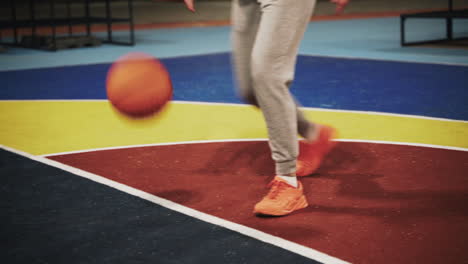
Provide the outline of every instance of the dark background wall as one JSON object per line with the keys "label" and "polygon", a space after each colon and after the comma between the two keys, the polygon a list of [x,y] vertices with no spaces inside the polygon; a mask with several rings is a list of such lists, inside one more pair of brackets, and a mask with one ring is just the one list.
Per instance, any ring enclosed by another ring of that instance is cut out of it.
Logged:
{"label": "dark background wall", "polygon": [[[134,5],[135,23],[142,23],[191,22],[196,21],[219,20],[228,20],[230,17],[230,0],[196,0],[197,13],[194,14],[186,10],[182,0],[134,0]],[[351,0],[344,13],[350,14],[376,12],[408,12],[417,10],[438,9],[447,8],[448,0]],[[85,0],[54,0],[57,4],[55,8],[55,14],[60,17],[66,15],[66,8],[65,3],[70,1],[73,16],[82,16],[84,13],[84,6]],[[314,15],[332,15],[334,12],[334,5],[327,0],[317,0],[317,4]],[[110,0],[112,4],[112,14],[117,17],[122,16],[127,16],[128,12],[127,4],[127,0]],[[36,18],[47,17],[50,15],[50,0],[34,0],[36,7]],[[14,0],[18,10],[17,14],[19,18],[26,18],[29,12],[29,0]],[[12,0],[2,0],[0,3],[0,20],[10,19],[11,15],[10,7]],[[100,15],[104,14],[105,10],[104,0],[90,0],[92,15]],[[453,0],[455,8],[468,7],[468,0]]]}

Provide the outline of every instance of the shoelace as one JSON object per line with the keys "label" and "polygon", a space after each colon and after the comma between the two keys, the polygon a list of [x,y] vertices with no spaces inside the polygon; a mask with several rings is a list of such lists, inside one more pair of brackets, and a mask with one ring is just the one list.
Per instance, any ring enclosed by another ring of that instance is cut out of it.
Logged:
{"label": "shoelace", "polygon": [[285,188],[280,186],[286,186],[286,183],[276,180],[274,180],[268,184],[268,187],[271,188],[268,194],[267,195],[268,198],[275,200],[278,196]]}

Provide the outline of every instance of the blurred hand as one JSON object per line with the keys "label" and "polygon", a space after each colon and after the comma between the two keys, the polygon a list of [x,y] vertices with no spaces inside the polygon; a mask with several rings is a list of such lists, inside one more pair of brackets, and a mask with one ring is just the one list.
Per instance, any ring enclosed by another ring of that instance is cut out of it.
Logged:
{"label": "blurred hand", "polygon": [[349,2],[349,0],[329,0],[333,3],[336,4],[336,14],[341,14],[343,11],[345,7]]}
{"label": "blurred hand", "polygon": [[190,11],[195,12],[194,3],[195,0],[184,0],[184,2],[186,6]]}

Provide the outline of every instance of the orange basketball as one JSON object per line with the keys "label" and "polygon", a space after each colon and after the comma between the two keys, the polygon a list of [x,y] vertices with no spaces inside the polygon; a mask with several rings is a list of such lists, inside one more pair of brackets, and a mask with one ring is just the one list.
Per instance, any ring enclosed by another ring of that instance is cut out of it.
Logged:
{"label": "orange basketball", "polygon": [[172,97],[172,83],[168,72],[162,63],[153,56],[143,53],[130,53],[121,57],[113,63],[107,74],[106,85],[107,96],[111,104],[120,112],[128,116],[136,118],[149,116],[157,113],[162,110]]}

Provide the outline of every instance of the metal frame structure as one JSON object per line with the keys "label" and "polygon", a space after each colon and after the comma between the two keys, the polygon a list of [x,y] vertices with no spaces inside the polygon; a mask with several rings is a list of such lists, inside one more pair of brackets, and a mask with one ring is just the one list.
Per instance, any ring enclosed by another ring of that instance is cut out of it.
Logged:
{"label": "metal frame structure", "polygon": [[[453,5],[453,0],[448,0],[448,11],[436,11],[430,12],[414,13],[404,14],[400,15],[400,20],[401,46],[419,45],[424,44],[438,43],[446,41],[463,40],[468,39],[468,37],[464,37],[456,38],[453,37],[453,19],[468,19],[468,9],[462,9],[454,10]],[[446,23],[446,37],[444,38],[431,40],[419,41],[407,42],[405,32],[405,21],[410,18],[422,18],[441,19],[445,19]]]}
{"label": "metal frame structure", "polygon": [[[46,27],[51,29],[51,35],[46,37],[51,41],[51,46],[46,49],[53,50],[58,50],[57,44],[60,39],[66,38],[73,39],[74,36],[73,27],[78,25],[85,26],[86,30],[86,37],[93,38],[91,29],[92,25],[101,24],[107,26],[107,38],[101,41],[104,43],[123,45],[135,45],[134,28],[133,5],[133,0],[127,0],[128,6],[128,18],[113,18],[111,11],[111,0],[96,1],[92,0],[83,0],[82,3],[84,10],[84,16],[78,17],[73,17],[71,10],[72,0],[68,0],[59,2],[55,0],[44,0],[49,7],[49,18],[37,18],[36,13],[37,9],[37,1],[33,0],[28,0],[29,10],[29,17],[26,19],[18,19],[16,0],[10,0],[9,8],[11,12],[11,17],[7,20],[0,20],[0,33],[3,30],[13,30],[12,42],[2,41],[0,34],[0,45],[11,46],[24,46],[20,41],[20,29],[30,29],[32,39],[38,37],[37,33],[37,29]],[[112,27],[114,23],[128,23],[129,27],[129,41],[127,42],[114,40]],[[91,6],[97,2],[105,2],[105,17],[97,17],[91,15]],[[59,18],[56,13],[56,6],[59,4],[65,5],[66,9],[65,18]],[[57,27],[68,26],[68,32],[67,36],[57,35]]]}

